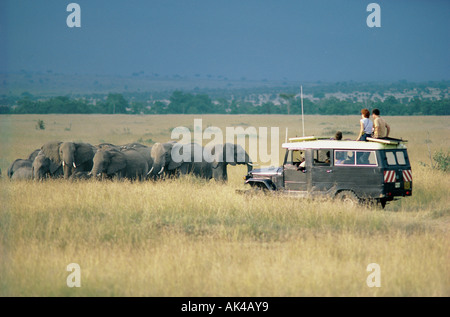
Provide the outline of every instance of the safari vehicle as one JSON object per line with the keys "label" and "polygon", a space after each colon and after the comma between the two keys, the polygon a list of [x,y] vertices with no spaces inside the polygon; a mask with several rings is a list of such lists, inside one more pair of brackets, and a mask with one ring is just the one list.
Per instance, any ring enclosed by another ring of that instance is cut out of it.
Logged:
{"label": "safari vehicle", "polygon": [[[256,189],[262,189],[266,191],[280,191],[286,194],[312,198],[317,197],[329,197],[356,203],[363,203],[376,204],[384,208],[387,202],[403,197],[412,195],[412,177],[411,168],[406,147],[403,140],[397,139],[378,139],[368,138],[368,141],[350,141],[326,140],[314,137],[305,137],[301,138],[292,138],[281,146],[286,149],[283,166],[251,170],[245,177],[245,183]],[[304,167],[299,166],[303,159],[305,162]]]}

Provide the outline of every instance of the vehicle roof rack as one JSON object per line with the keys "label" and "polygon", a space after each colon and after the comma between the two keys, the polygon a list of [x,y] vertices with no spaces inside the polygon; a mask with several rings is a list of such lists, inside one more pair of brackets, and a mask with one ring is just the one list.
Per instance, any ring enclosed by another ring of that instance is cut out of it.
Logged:
{"label": "vehicle roof rack", "polygon": [[390,137],[380,139],[376,138],[368,137],[366,139],[367,141],[380,143],[387,144],[397,145],[401,143],[405,143],[408,141],[406,140],[394,138],[388,138]]}
{"label": "vehicle roof rack", "polygon": [[289,138],[289,141],[294,142],[312,141],[318,140],[331,139],[327,137],[305,136],[306,137],[304,137],[297,137]]}

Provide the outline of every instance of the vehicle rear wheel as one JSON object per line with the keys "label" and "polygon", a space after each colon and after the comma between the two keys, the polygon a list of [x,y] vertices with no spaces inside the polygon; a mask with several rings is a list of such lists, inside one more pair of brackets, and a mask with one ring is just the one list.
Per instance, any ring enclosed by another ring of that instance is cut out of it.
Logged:
{"label": "vehicle rear wheel", "polygon": [[340,192],[336,195],[336,199],[345,203],[355,206],[359,204],[360,204],[360,200],[356,194],[352,191],[348,190],[345,190]]}
{"label": "vehicle rear wheel", "polygon": [[386,199],[382,198],[379,200],[379,203],[382,209],[384,209],[386,205],[387,201]]}

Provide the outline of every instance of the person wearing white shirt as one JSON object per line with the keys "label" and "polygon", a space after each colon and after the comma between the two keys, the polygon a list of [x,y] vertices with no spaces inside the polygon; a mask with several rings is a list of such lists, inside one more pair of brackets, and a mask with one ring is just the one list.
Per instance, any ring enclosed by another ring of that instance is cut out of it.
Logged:
{"label": "person wearing white shirt", "polygon": [[373,124],[371,120],[369,119],[370,115],[370,111],[366,108],[361,110],[361,115],[362,119],[360,119],[360,131],[358,136],[356,140],[359,141],[366,141],[366,138],[371,136],[373,129]]}

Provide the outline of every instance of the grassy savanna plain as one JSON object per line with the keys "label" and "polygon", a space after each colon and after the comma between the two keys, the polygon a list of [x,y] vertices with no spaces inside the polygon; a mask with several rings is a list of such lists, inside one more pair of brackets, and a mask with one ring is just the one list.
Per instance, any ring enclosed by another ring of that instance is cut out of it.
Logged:
{"label": "grassy savanna plain", "polygon": [[[108,115],[4,115],[0,117],[1,127],[0,167],[4,173],[1,180],[0,249],[0,296],[232,296],[266,296],[270,297],[319,296],[426,296],[446,297],[450,295],[449,240],[449,194],[450,182],[448,174],[430,167],[429,151],[450,150],[448,117],[386,117],[392,128],[392,136],[406,138],[413,172],[413,196],[391,203],[383,210],[353,207],[331,201],[313,201],[273,196],[236,194],[235,189],[245,189],[242,178],[247,171],[244,166],[229,167],[229,182],[225,184],[204,181],[190,177],[160,182],[96,181],[77,181],[51,180],[43,182],[20,181],[12,182],[5,175],[9,165],[15,158],[23,158],[46,142],[53,140],[123,144],[131,142],[168,142],[174,127],[184,126],[193,131],[194,119],[202,119],[203,129],[212,125],[223,130],[227,127],[279,127],[280,146],[284,140],[287,127],[290,137],[302,134],[301,118],[297,116],[267,115],[172,115],[150,116]],[[305,116],[306,135],[331,136],[338,130],[344,131],[344,139],[357,137],[359,116]],[[68,288],[66,266],[76,262],[81,268],[81,287]],[[366,270],[371,262],[380,266],[381,287],[368,287],[367,279],[372,272]],[[35,129],[37,119],[45,121],[45,130]],[[284,153],[280,148],[280,163]]]}

